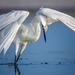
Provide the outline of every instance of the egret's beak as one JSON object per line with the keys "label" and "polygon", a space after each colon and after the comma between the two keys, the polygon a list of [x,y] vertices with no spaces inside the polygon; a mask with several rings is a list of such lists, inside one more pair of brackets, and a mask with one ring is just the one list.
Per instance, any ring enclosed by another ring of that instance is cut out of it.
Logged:
{"label": "egret's beak", "polygon": [[44,36],[45,44],[46,42],[46,38],[44,26],[43,26],[41,22],[42,27]]}

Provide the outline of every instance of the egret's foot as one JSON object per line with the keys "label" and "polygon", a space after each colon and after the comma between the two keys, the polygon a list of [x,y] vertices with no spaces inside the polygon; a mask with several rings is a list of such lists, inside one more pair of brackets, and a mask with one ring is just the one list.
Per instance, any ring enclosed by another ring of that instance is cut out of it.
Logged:
{"label": "egret's foot", "polygon": [[17,64],[16,60],[14,63],[14,66],[18,65]]}

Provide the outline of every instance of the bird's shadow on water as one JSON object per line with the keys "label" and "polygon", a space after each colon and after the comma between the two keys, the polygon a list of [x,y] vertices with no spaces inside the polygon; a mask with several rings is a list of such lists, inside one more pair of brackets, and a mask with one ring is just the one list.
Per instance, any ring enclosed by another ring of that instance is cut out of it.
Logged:
{"label": "bird's shadow on water", "polygon": [[18,67],[18,65],[16,65],[14,66],[15,74],[16,75],[22,75]]}

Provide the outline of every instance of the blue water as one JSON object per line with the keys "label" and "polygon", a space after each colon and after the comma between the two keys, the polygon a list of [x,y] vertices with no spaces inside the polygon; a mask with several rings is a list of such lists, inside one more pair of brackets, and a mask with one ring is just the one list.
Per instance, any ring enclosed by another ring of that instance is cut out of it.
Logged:
{"label": "blue water", "polygon": [[[4,57],[3,52],[0,54],[0,75],[16,75],[15,73],[17,73],[17,75],[20,75],[20,74],[25,75],[75,75],[75,32],[70,29],[62,23],[60,21],[58,22],[51,24],[53,25],[48,26],[48,31],[46,33],[47,41],[45,44],[43,36],[43,32],[41,30],[41,35],[38,41],[34,43],[28,43],[28,44],[25,50],[21,56],[18,62],[18,66],[16,68],[12,65],[14,64],[10,64],[8,63],[14,62],[14,45],[12,44]],[[31,16],[30,14],[30,18],[31,19],[27,18],[26,22],[30,22],[32,18],[34,15],[33,13]]]}

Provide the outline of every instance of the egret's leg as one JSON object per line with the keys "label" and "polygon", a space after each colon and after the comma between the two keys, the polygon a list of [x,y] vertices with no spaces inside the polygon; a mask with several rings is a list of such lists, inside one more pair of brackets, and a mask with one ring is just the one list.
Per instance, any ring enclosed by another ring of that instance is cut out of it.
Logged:
{"label": "egret's leg", "polygon": [[19,48],[19,44],[15,44],[15,63],[16,65],[17,53]]}
{"label": "egret's leg", "polygon": [[21,49],[17,58],[16,62],[17,64],[17,62],[19,59],[19,58],[26,47],[27,43],[23,43],[25,44],[21,44]]}

